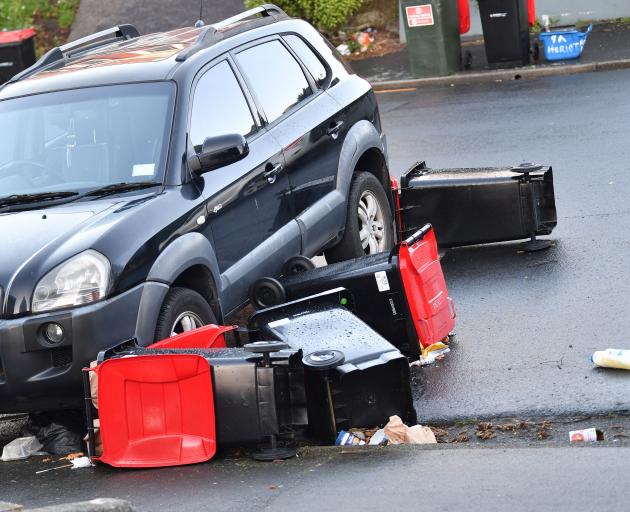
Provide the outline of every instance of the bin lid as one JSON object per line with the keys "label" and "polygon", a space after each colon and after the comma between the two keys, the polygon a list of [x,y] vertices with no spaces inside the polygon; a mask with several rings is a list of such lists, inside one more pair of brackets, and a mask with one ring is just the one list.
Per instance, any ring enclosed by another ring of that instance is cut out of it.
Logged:
{"label": "bin lid", "polygon": [[35,30],[32,28],[28,28],[26,29],[7,31],[6,30],[0,31],[0,44],[7,44],[20,42],[24,40],[29,39],[35,36]]}

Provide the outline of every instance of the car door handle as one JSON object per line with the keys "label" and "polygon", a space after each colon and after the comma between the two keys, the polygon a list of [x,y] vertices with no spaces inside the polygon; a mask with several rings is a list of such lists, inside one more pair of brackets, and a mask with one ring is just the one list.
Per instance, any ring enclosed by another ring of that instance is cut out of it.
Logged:
{"label": "car door handle", "polygon": [[[268,170],[263,173],[263,177],[267,180],[269,184],[274,184],[279,174],[282,170],[283,169],[283,165],[279,163],[275,165]],[[268,167],[272,165],[270,163]]]}
{"label": "car door handle", "polygon": [[330,126],[327,130],[326,133],[334,139],[338,137],[340,131],[344,124],[344,122],[342,121],[338,121]]}

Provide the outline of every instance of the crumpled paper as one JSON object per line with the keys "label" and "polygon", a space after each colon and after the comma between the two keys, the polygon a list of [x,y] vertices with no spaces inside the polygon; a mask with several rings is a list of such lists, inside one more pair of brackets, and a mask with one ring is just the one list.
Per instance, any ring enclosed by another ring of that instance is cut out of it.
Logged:
{"label": "crumpled paper", "polygon": [[390,417],[388,424],[383,429],[385,435],[391,444],[433,444],[437,443],[435,436],[430,428],[426,426],[417,425],[410,427],[404,424],[400,417],[396,415]]}

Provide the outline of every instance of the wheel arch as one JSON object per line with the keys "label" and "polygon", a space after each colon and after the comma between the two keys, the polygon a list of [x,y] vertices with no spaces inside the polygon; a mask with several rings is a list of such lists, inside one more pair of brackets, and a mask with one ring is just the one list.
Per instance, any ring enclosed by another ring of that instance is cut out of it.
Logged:
{"label": "wheel arch", "polygon": [[169,287],[184,287],[197,292],[209,303],[219,323],[223,321],[223,313],[221,305],[220,274],[215,252],[210,242],[205,236],[195,232],[186,234],[179,237],[166,247],[160,254],[154,263],[147,277],[147,281],[155,281],[165,284]]}
{"label": "wheel arch", "polygon": [[[383,186],[393,215],[395,210],[390,192],[388,158],[385,137],[380,135],[374,125],[370,121],[362,120],[352,126],[345,138],[340,157],[337,178],[337,190],[342,193],[347,203],[353,178],[360,172],[369,172],[375,176]],[[338,241],[342,238],[347,218],[347,208],[340,221]]]}

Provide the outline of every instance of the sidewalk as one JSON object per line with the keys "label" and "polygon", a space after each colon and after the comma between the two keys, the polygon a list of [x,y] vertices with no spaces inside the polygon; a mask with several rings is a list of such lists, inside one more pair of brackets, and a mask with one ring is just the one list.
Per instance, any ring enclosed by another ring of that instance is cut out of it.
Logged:
{"label": "sidewalk", "polygon": [[[462,42],[462,52],[470,51],[474,59],[470,69],[448,77],[439,77],[415,79],[411,73],[409,65],[409,57],[407,49],[382,56],[350,61],[351,66],[361,76],[365,78],[378,88],[413,86],[425,83],[439,83],[477,81],[492,81],[496,79],[512,79],[517,73],[524,76],[558,74],[567,74],[604,69],[625,68],[630,66],[630,23],[603,23],[594,26],[580,59],[566,61],[548,62],[544,59],[544,51],[541,44],[541,58],[535,65],[516,68],[490,69],[486,59],[483,39]],[[532,35],[532,41],[538,36]],[[605,62],[605,66],[597,66]]]}

